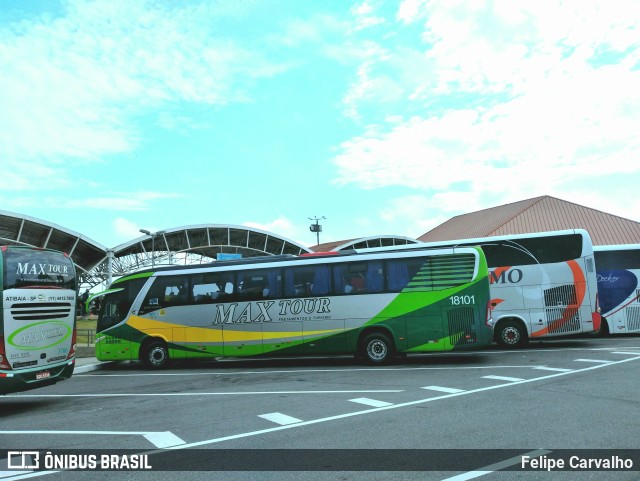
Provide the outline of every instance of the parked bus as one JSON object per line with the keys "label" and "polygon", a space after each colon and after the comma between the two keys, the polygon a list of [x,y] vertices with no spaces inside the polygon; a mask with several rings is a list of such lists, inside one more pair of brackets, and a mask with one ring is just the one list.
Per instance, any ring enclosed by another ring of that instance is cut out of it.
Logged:
{"label": "parked bus", "polygon": [[603,319],[601,330],[601,334],[640,333],[640,244],[630,244],[632,245],[594,246],[599,302]]}
{"label": "parked bus", "polygon": [[0,291],[2,306],[0,318],[0,394],[24,391],[56,383],[72,376],[75,360],[75,340],[76,277],[73,263],[67,255],[56,251],[19,246],[2,246],[0,250]]}
{"label": "parked bus", "polygon": [[395,354],[468,349],[488,345],[493,337],[488,316],[489,290],[488,269],[481,248],[457,248],[420,252],[402,252],[359,255],[351,254],[300,257],[288,255],[213,262],[205,266],[175,266],[143,271],[117,279],[104,294],[98,319],[96,341],[96,355],[99,360],[143,360],[152,368],[163,367],[169,359],[212,358],[223,356],[261,356],[357,354],[372,364],[389,363]]}
{"label": "parked bus", "polygon": [[[453,246],[480,246],[485,253],[490,272],[492,317],[494,325],[494,336],[497,343],[504,347],[520,347],[531,338],[539,339],[547,337],[596,332],[600,329],[600,317],[597,302],[597,285],[592,242],[588,233],[583,229],[567,230],[415,244],[404,246],[405,250]],[[386,248],[378,248],[371,251],[381,251]]]}

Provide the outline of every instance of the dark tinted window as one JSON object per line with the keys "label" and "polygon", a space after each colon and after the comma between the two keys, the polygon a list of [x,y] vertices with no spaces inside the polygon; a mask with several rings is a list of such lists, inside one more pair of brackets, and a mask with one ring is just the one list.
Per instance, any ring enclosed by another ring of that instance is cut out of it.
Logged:
{"label": "dark tinted window", "polygon": [[307,297],[328,295],[330,291],[330,268],[326,265],[314,265],[302,267],[294,267],[286,269],[284,277],[285,283],[284,293],[286,297]]}
{"label": "dark tinted window", "polygon": [[337,264],[333,266],[334,293],[338,295],[343,294],[378,293],[384,291],[384,284],[383,263],[380,261],[371,261],[369,262],[354,262],[342,264]]}
{"label": "dark tinted window", "polygon": [[595,257],[596,271],[624,269],[640,269],[640,249],[636,250],[601,251],[594,252]]}
{"label": "dark tinted window", "polygon": [[237,278],[239,300],[256,300],[274,298],[280,298],[282,294],[282,277],[280,269],[263,269],[257,270],[239,272]]}
{"label": "dark tinted window", "polygon": [[3,254],[4,289],[34,286],[41,287],[48,286],[66,288],[76,290],[74,266],[70,258],[61,253],[43,250],[15,249],[8,248]]}
{"label": "dark tinted window", "polygon": [[113,288],[122,290],[109,294],[105,295],[101,302],[101,306],[98,316],[97,331],[99,332],[117,324],[126,318],[137,295],[148,278],[140,278],[115,284]]}
{"label": "dark tinted window", "polygon": [[[582,236],[578,234],[563,235],[511,240],[503,240],[478,244],[483,248],[489,268],[504,266],[529,265],[540,263],[553,263],[562,262],[580,257],[582,253]],[[475,244],[458,244],[462,246]]]}
{"label": "dark tinted window", "polygon": [[386,264],[387,272],[387,287],[389,292],[400,292],[407,286],[410,280],[414,278],[416,274],[421,268],[425,264],[426,258],[412,258],[408,259],[400,259],[392,261],[388,261]]}
{"label": "dark tinted window", "polygon": [[185,275],[178,275],[174,276],[160,276],[155,278],[153,283],[146,295],[140,310],[141,315],[158,309],[176,306],[185,305],[190,302],[188,277]]}

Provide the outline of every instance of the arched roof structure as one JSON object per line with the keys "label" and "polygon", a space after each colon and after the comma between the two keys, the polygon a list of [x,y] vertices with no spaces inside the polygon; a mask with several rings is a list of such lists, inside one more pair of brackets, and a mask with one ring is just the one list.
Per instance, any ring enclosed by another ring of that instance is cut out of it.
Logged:
{"label": "arched roof structure", "polygon": [[80,275],[88,275],[92,269],[106,258],[107,248],[100,244],[78,233],[55,224],[20,214],[0,210],[0,245],[20,245],[52,249],[65,252],[71,257]]}
{"label": "arched roof structure", "polygon": [[206,263],[211,262],[220,254],[239,254],[243,257],[288,254],[298,255],[313,252],[299,243],[266,231],[245,226],[221,224],[208,224],[174,227],[137,238],[112,248],[108,248],[76,232],[46,221],[15,213],[0,210],[0,245],[22,245],[59,250],[68,254],[76,266],[82,287],[91,287],[115,277],[155,265]]}
{"label": "arched roof structure", "polygon": [[304,246],[293,241],[270,232],[245,226],[222,224],[203,224],[197,225],[176,227],[145,235],[110,249],[109,258],[95,269],[106,274],[110,271],[114,277],[154,265],[164,265],[206,263],[216,260],[219,254],[239,254],[243,257],[289,254],[297,255],[313,252]]}
{"label": "arched roof structure", "polygon": [[337,241],[317,245],[310,248],[315,252],[339,251],[351,249],[358,249],[378,247],[386,247],[391,246],[413,244],[420,241],[409,237],[389,235],[378,235],[347,240]]}

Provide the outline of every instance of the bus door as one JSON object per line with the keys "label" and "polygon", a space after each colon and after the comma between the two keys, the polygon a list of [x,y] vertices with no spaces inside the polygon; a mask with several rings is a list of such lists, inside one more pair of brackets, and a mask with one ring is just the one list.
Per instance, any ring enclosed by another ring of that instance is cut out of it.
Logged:
{"label": "bus door", "polygon": [[130,336],[122,336],[123,331],[128,329],[127,325],[120,323],[127,318],[130,303],[127,299],[127,292],[123,289],[118,289],[106,294],[101,302],[97,326],[97,332],[102,339],[100,342],[96,342],[96,355],[98,359],[107,358],[111,359],[116,358],[129,359],[131,346]]}

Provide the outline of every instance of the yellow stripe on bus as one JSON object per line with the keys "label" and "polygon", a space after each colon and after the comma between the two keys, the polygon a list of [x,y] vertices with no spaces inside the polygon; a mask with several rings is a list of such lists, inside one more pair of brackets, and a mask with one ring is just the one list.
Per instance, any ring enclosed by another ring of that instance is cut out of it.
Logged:
{"label": "yellow stripe on bus", "polygon": [[[290,339],[301,339],[303,335],[302,331],[246,331],[233,329],[234,325],[230,324],[216,325],[218,328],[193,327],[177,324],[164,322],[153,319],[136,316],[131,316],[127,322],[130,327],[153,336],[153,331],[158,331],[158,336],[167,337],[162,331],[173,330],[170,337],[173,342],[205,342],[218,343],[223,342],[223,332],[225,341],[229,342],[244,341],[258,341],[262,339],[269,340],[285,338]],[[304,337],[323,336],[344,331],[344,329],[335,329],[304,331]],[[219,326],[227,327],[223,331]]]}

